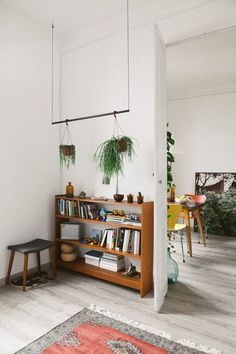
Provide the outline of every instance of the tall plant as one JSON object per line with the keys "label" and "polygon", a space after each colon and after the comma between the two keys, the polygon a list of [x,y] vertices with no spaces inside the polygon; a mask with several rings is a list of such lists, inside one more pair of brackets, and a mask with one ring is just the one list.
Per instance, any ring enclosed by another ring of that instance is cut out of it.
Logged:
{"label": "tall plant", "polygon": [[168,130],[169,124],[168,122],[167,125],[167,182],[168,190],[172,187],[174,186],[173,180],[172,169],[172,163],[176,162],[175,161],[173,154],[172,155],[171,150],[174,144],[175,144],[175,139],[174,141],[173,134]]}

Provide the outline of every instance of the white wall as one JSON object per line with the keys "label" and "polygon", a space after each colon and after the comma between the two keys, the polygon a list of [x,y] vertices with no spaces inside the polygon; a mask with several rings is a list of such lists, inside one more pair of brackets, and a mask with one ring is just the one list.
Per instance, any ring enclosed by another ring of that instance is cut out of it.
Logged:
{"label": "white wall", "polygon": [[[51,42],[50,27],[39,27],[27,18],[13,12],[1,5],[0,12],[0,39],[1,47],[0,62],[1,66],[0,73],[0,95],[1,99],[0,112],[1,127],[0,132],[0,162],[1,166],[0,181],[0,223],[1,227],[0,238],[0,279],[6,276],[9,253],[6,249],[8,245],[28,241],[39,236],[48,239],[53,239],[53,196],[58,190],[59,171],[58,166],[58,128],[50,126],[51,102]],[[14,267],[13,272],[21,272],[23,257],[17,256]],[[29,264],[30,268],[36,263],[32,256]],[[43,262],[48,261],[44,255]]]}
{"label": "white wall", "polygon": [[176,141],[174,149],[175,162],[173,167],[174,171],[174,181],[176,185],[178,196],[187,193],[194,193],[194,186],[195,172],[235,172],[236,148],[236,103],[236,92],[230,93],[213,95],[188,99],[173,100],[168,102],[168,120],[170,123],[170,129],[174,134]]}
{"label": "white wall", "polygon": [[[126,54],[126,39],[124,34],[120,33],[88,44],[76,49],[65,51],[61,58],[62,111],[62,119],[123,109],[127,109],[127,77]],[[120,177],[120,193],[131,193],[135,195],[140,191],[144,194],[146,200],[153,200],[154,184],[153,172],[154,158],[154,108],[155,94],[154,29],[152,24],[134,29],[130,33],[130,113],[120,115],[118,119],[124,133],[137,139],[138,143],[136,156],[133,163],[125,163],[124,177]],[[93,155],[98,145],[113,135],[113,117],[107,117],[71,123],[70,128],[73,142],[77,147],[77,165],[69,170],[63,169],[62,176],[61,191],[64,192],[66,183],[70,180],[74,185],[76,194],[82,190],[91,195],[112,197],[115,192],[114,182],[109,186],[102,186],[102,175],[96,169],[96,164],[93,160]],[[75,48],[72,37],[71,39],[73,44],[72,48]]]}

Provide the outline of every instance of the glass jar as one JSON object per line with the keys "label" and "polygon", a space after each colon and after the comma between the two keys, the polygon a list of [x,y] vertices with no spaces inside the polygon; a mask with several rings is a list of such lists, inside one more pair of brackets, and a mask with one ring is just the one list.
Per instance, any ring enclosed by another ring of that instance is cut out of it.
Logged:
{"label": "glass jar", "polygon": [[172,258],[170,253],[170,249],[168,247],[167,252],[167,263],[168,279],[168,283],[175,283],[177,281],[179,273],[179,270],[177,262]]}
{"label": "glass jar", "polygon": [[74,195],[74,188],[72,184],[70,183],[72,182],[68,182],[68,185],[66,187],[66,196],[69,197],[73,197]]}

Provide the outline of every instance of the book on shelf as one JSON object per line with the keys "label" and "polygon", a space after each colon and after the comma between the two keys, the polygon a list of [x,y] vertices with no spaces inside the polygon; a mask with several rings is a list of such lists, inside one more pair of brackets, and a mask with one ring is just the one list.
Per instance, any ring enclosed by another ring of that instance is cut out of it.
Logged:
{"label": "book on shelf", "polygon": [[100,260],[100,268],[101,268],[117,272],[125,268],[125,263],[124,256],[120,255],[112,255],[108,253],[104,253]]}
{"label": "book on shelf", "polygon": [[138,230],[133,230],[122,228],[118,229],[105,229],[101,240],[100,246],[105,247],[109,249],[128,253],[132,253],[138,255],[140,254],[140,231]]}
{"label": "book on shelf", "polygon": [[93,250],[91,250],[85,253],[85,263],[88,264],[92,265],[97,266],[99,267],[100,263],[100,260],[103,254],[104,253],[99,251]]}

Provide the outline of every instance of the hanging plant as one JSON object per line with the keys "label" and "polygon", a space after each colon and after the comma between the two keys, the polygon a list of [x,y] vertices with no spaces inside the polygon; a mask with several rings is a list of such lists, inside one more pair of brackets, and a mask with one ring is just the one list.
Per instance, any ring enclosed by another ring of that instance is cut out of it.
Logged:
{"label": "hanging plant", "polygon": [[[76,152],[75,145],[72,144],[72,142],[71,135],[70,135],[68,123],[66,123],[66,127],[64,132],[63,135],[62,141],[59,147],[59,151],[60,163],[61,167],[66,166],[66,167],[68,170],[71,164],[75,165]],[[67,145],[63,144],[63,141],[65,137],[66,134]],[[69,142],[71,142],[70,146],[69,143]]]}
{"label": "hanging plant", "polygon": [[95,153],[94,157],[98,162],[98,166],[101,171],[103,175],[110,178],[122,174],[123,176],[124,160],[131,161],[135,154],[134,146],[134,142],[131,137],[125,136],[119,136],[117,137],[113,136],[112,138],[100,144]]}
{"label": "hanging plant", "polygon": [[[118,194],[118,176],[123,175],[124,171],[124,162],[125,160],[129,162],[133,161],[135,154],[135,143],[134,139],[124,134],[120,127],[114,114],[115,119],[114,124],[114,133],[111,139],[107,140],[99,145],[94,155],[94,159],[98,162],[98,167],[104,176],[109,178],[116,177],[117,181],[116,191]],[[122,135],[118,133],[120,129]]]}

